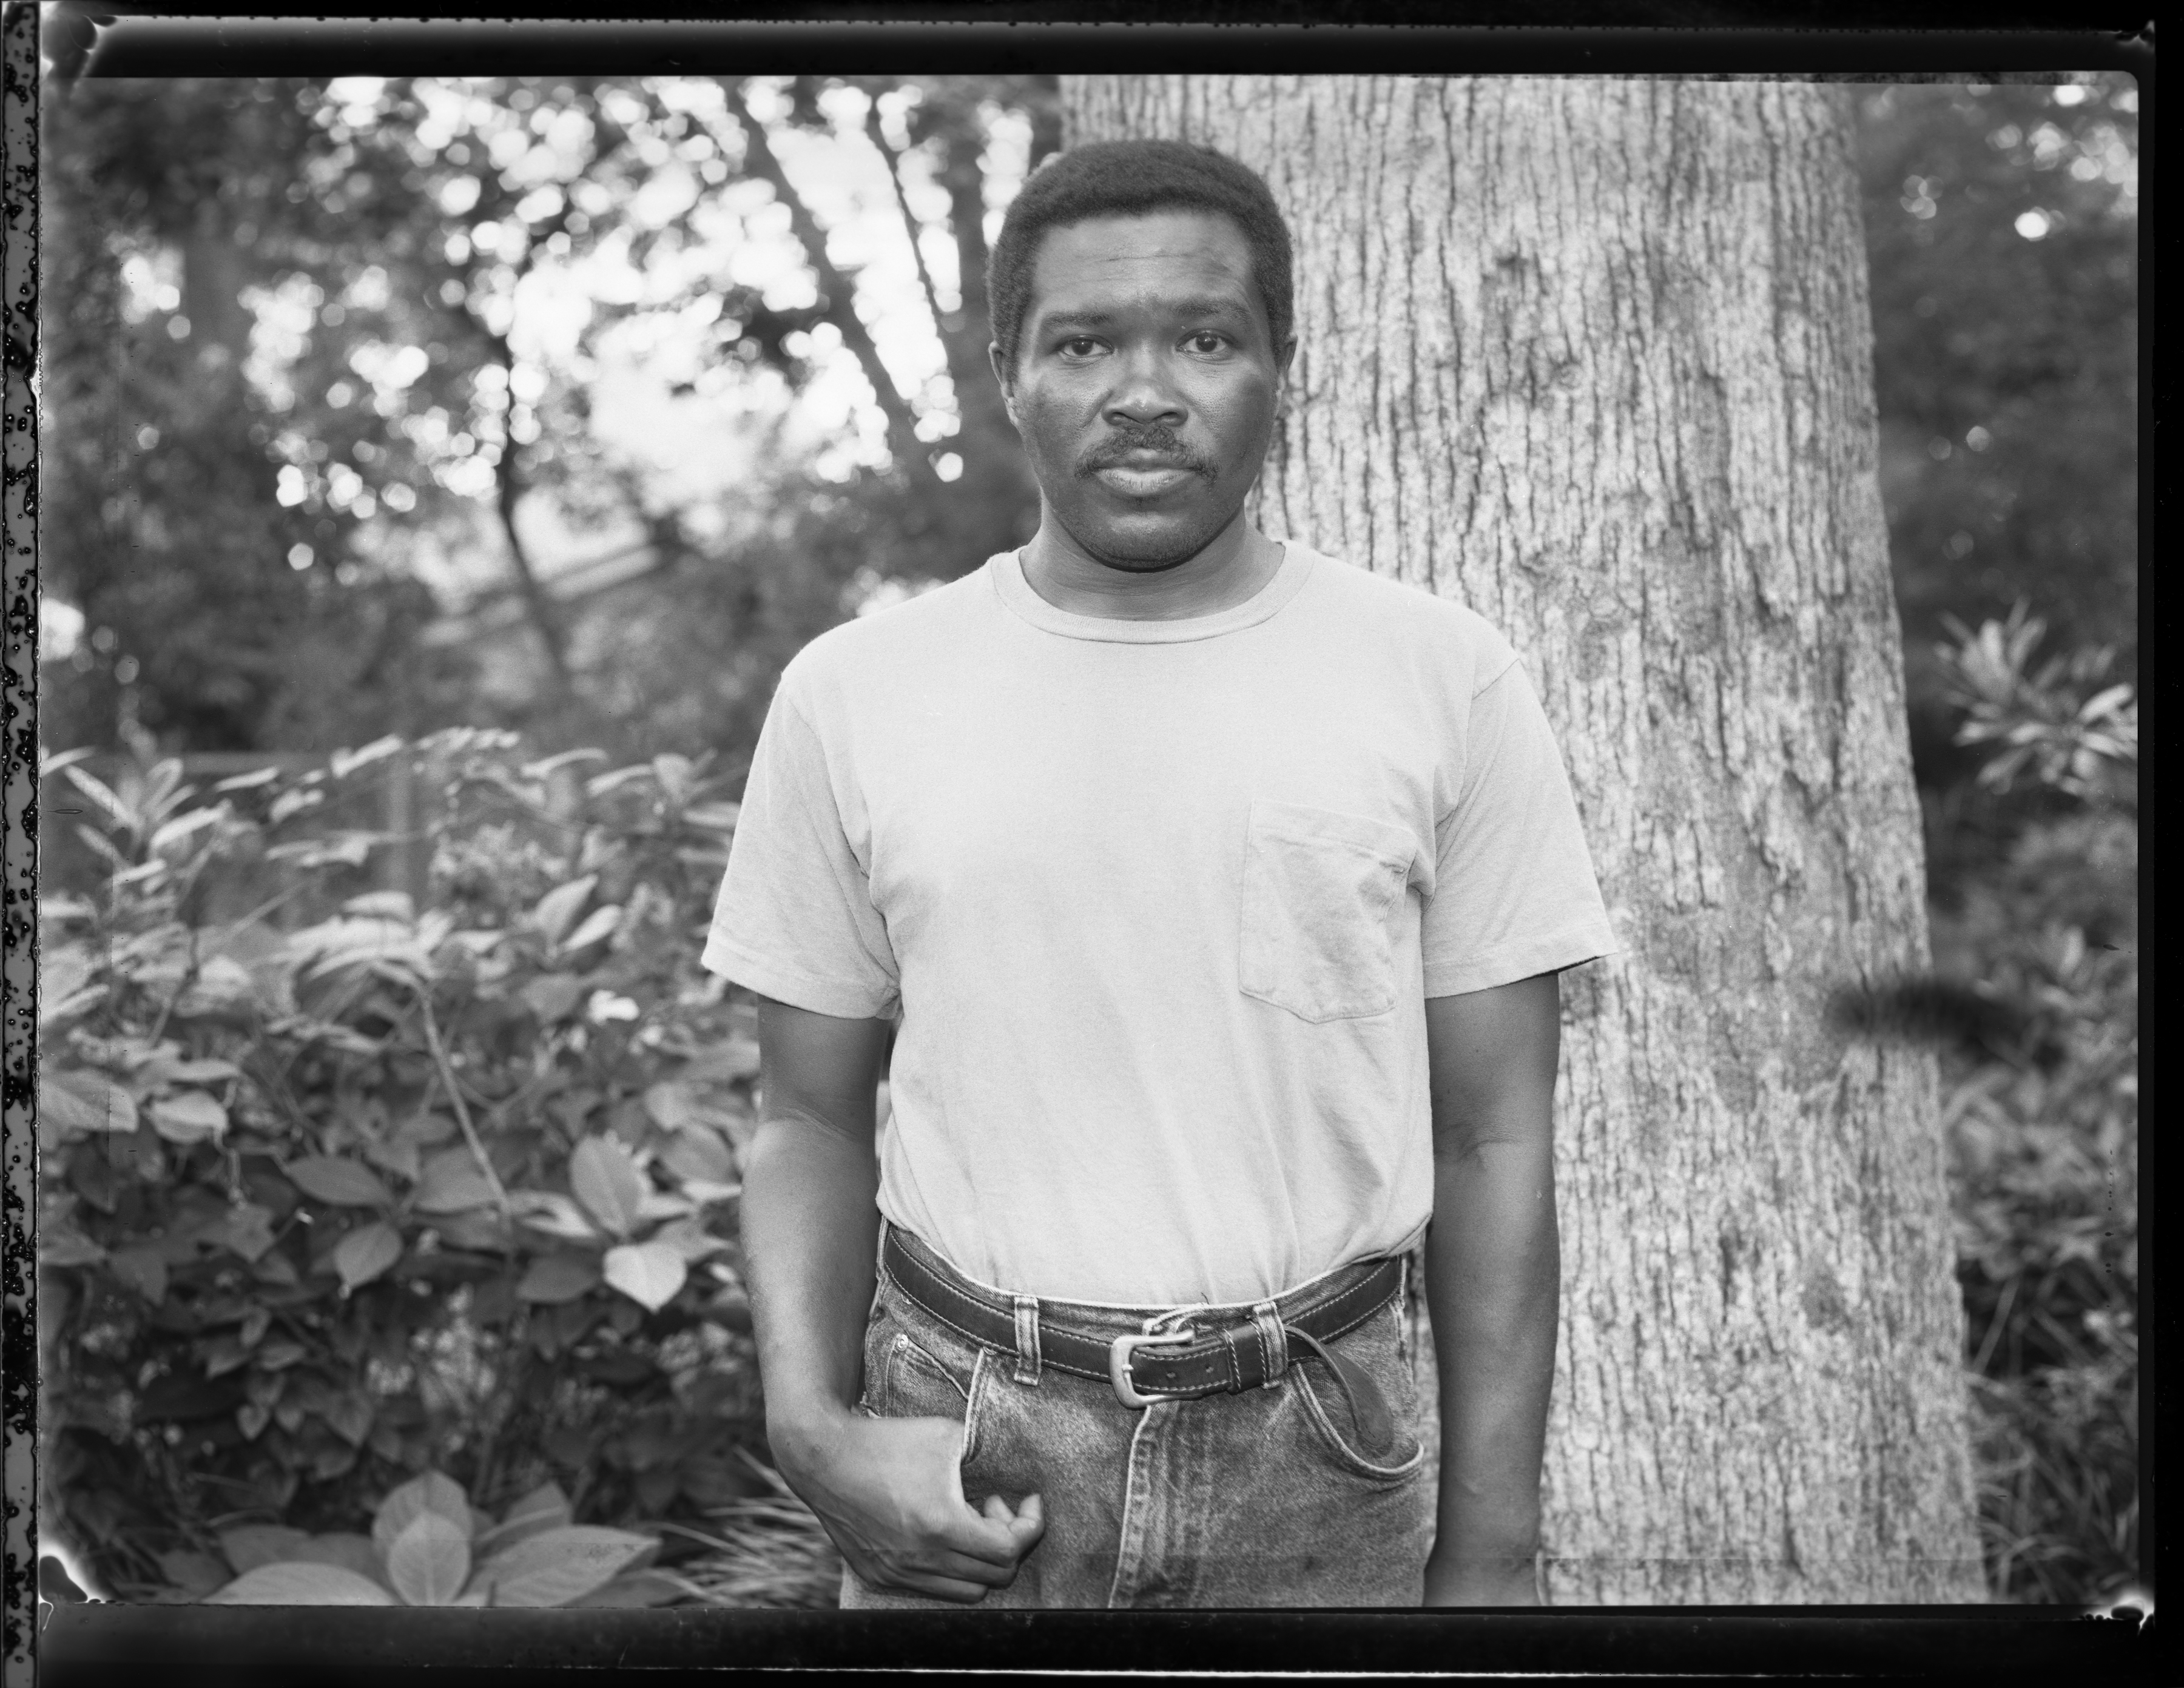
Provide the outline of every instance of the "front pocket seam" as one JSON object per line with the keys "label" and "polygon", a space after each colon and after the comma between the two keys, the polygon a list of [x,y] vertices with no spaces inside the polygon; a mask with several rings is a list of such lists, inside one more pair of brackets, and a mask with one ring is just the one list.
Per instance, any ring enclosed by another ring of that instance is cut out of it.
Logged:
{"label": "front pocket seam", "polygon": [[1377,1465],[1356,1451],[1337,1430],[1312,1382],[1301,1374],[1298,1379],[1299,1390],[1316,1428],[1340,1462],[1357,1475],[1375,1482],[1393,1484],[1413,1474],[1423,1463],[1426,1450],[1423,1439],[1413,1435],[1415,1452],[1398,1466]]}

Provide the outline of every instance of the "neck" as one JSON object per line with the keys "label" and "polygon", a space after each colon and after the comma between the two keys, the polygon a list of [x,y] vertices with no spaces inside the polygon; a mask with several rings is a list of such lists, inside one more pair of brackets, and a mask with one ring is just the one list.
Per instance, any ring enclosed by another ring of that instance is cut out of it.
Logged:
{"label": "neck", "polygon": [[1050,508],[1043,508],[1039,529],[1021,552],[1024,577],[1040,599],[1068,613],[1125,620],[1173,620],[1216,614],[1249,599],[1272,578],[1281,563],[1284,548],[1256,530],[1241,511],[1201,550],[1178,563],[1156,568],[1125,567],[1104,562],[1086,549],[1056,520]]}

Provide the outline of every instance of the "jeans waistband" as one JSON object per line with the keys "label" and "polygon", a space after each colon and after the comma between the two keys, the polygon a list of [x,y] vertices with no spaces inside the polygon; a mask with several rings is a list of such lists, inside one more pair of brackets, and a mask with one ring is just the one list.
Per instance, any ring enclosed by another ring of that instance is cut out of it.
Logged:
{"label": "jeans waistband", "polygon": [[1406,1266],[1402,1256],[1379,1256],[1345,1265],[1279,1296],[1253,1303],[1123,1308],[1040,1300],[979,1283],[961,1273],[919,1238],[884,1224],[880,1262],[891,1281],[923,1311],[974,1343],[1017,1356],[1019,1379],[1034,1382],[1042,1367],[1109,1382],[1127,1406],[1258,1387],[1280,1377],[1290,1363],[1292,1339],[1326,1363],[1361,1418],[1386,1414],[1377,1390],[1365,1380],[1370,1404],[1357,1398],[1362,1371],[1324,1346],[1360,1324],[1403,1291]]}

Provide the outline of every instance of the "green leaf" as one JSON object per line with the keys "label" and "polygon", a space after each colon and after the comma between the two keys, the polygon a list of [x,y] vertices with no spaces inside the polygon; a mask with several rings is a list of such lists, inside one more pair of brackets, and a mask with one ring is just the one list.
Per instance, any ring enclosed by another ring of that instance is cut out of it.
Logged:
{"label": "green leaf", "polygon": [[570,1155],[569,1167],[572,1192],[587,1212],[613,1235],[629,1237],[639,1222],[646,1184],[627,1149],[615,1139],[593,1134],[579,1142]]}
{"label": "green leaf", "polygon": [[400,1232],[384,1221],[374,1221],[345,1235],[332,1256],[345,1295],[381,1276],[400,1259],[404,1249]]}
{"label": "green leaf", "polygon": [[353,1570],[327,1564],[290,1561],[255,1567],[206,1598],[206,1603],[270,1605],[320,1605],[394,1606],[395,1597],[379,1584]]}
{"label": "green leaf", "polygon": [[673,1244],[655,1241],[635,1245],[625,1245],[608,1250],[603,1262],[603,1274],[609,1284],[649,1311],[657,1312],[681,1289],[688,1275],[684,1256]]}
{"label": "green leaf", "polygon": [[267,1564],[292,1560],[295,1549],[310,1539],[308,1531],[276,1524],[246,1524],[220,1531],[218,1538],[223,1552],[233,1571],[239,1574]]}
{"label": "green leaf", "polygon": [[289,1180],[312,1197],[331,1205],[366,1207],[383,1207],[390,1205],[392,1198],[384,1184],[369,1170],[355,1162],[331,1156],[319,1156],[300,1158],[285,1164],[281,1169]]}
{"label": "green leaf", "polygon": [[529,919],[550,941],[558,943],[562,934],[568,930],[597,883],[598,875],[588,874],[549,890],[533,909]]}
{"label": "green leaf", "polygon": [[386,1554],[388,1579],[399,1596],[410,1606],[440,1606],[448,1604],[461,1593],[471,1565],[467,1531],[437,1513],[425,1512],[411,1520],[394,1538]]}
{"label": "green leaf", "polygon": [[416,1517],[426,1513],[433,1513],[458,1524],[466,1541],[473,1532],[473,1518],[461,1486],[438,1471],[428,1471],[392,1490],[381,1502],[373,1520],[372,1541],[384,1560],[394,1540]]}
{"label": "green leaf", "polygon": [[159,1136],[173,1143],[188,1145],[217,1139],[226,1134],[229,1122],[226,1110],[218,1100],[203,1090],[183,1090],[153,1100],[148,1107],[152,1125]]}
{"label": "green leaf", "polygon": [[610,935],[621,919],[621,905],[609,904],[594,910],[581,924],[563,940],[560,948],[565,954],[572,954]]}
{"label": "green leaf", "polygon": [[88,1069],[75,1069],[39,1077],[39,1104],[42,1119],[68,1137],[97,1132],[133,1132],[138,1126],[137,1108],[129,1093],[105,1075]]}
{"label": "green leaf", "polygon": [[472,1587],[492,1590],[495,1606],[539,1608],[566,1606],[604,1585],[633,1560],[655,1545],[649,1537],[597,1526],[570,1526],[532,1535],[491,1558],[478,1569]]}
{"label": "green leaf", "polygon": [[555,1254],[536,1258],[516,1285],[516,1295],[524,1301],[549,1305],[566,1303],[589,1291],[602,1280],[598,1262],[587,1256],[567,1254]]}

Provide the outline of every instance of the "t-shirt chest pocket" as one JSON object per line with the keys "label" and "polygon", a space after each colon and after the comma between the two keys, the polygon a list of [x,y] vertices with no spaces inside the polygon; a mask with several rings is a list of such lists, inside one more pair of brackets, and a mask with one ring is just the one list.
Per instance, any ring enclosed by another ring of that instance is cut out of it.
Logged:
{"label": "t-shirt chest pocket", "polygon": [[1243,992],[1314,1022],[1379,1015],[1394,1007],[1396,994],[1393,916],[1404,889],[1415,846],[1410,833],[1390,822],[1303,805],[1262,800],[1252,803],[1249,816],[1241,894],[1238,982]]}

